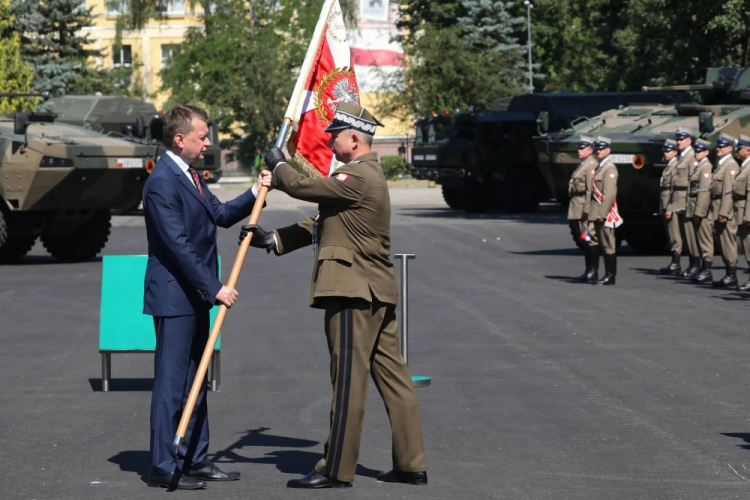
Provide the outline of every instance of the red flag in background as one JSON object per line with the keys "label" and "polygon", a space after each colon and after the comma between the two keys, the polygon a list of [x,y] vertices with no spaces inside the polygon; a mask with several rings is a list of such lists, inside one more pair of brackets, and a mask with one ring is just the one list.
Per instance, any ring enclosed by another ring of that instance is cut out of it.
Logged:
{"label": "red flag in background", "polygon": [[353,59],[348,42],[342,14],[338,0],[336,0],[326,21],[326,26],[308,76],[301,97],[300,115],[295,118],[293,137],[288,144],[288,149],[298,163],[311,175],[329,176],[334,169],[337,163],[330,148],[327,144],[331,136],[323,131],[333,119],[338,102],[346,102],[359,105],[359,91],[353,67]]}

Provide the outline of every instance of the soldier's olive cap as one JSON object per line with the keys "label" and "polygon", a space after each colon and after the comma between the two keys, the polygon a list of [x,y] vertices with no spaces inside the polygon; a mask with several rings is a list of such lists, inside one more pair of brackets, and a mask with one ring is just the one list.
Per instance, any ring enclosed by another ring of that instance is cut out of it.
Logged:
{"label": "soldier's olive cap", "polygon": [[688,129],[686,129],[679,127],[675,133],[675,136],[676,140],[681,140],[687,138],[694,138],[694,135],[692,131]]}
{"label": "soldier's olive cap", "polygon": [[703,151],[707,151],[711,149],[711,143],[704,139],[701,138],[697,139],[693,145],[693,149],[697,152]]}
{"label": "soldier's olive cap", "polygon": [[586,147],[594,147],[595,145],[595,139],[591,137],[582,135],[579,140],[577,147],[578,149],[582,149]]}
{"label": "soldier's olive cap", "polygon": [[339,130],[350,129],[350,128],[374,137],[377,126],[384,126],[381,122],[365,109],[350,103],[342,102],[337,105],[333,119],[325,130],[328,133]]}
{"label": "soldier's olive cap", "polygon": [[670,139],[666,139],[663,145],[662,150],[664,152],[672,151],[676,151],[678,149],[677,142],[674,140]]}
{"label": "soldier's olive cap", "polygon": [[719,148],[728,147],[726,146],[734,147],[737,141],[734,137],[727,134],[721,134],[718,138],[716,143],[716,147]]}
{"label": "soldier's olive cap", "polygon": [[750,147],[750,136],[749,136],[742,134],[738,138],[736,146],[738,149],[744,147]]}
{"label": "soldier's olive cap", "polygon": [[597,150],[601,150],[612,147],[611,146],[611,139],[606,137],[600,136],[596,138],[595,147]]}

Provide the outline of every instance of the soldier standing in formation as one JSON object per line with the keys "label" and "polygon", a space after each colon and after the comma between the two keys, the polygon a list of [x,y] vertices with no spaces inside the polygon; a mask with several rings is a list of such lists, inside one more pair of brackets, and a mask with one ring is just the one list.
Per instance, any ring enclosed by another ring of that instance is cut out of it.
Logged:
{"label": "soldier standing in formation", "polygon": [[713,285],[723,288],[736,288],[738,283],[736,273],[738,259],[736,238],[737,228],[733,215],[733,200],[732,193],[734,180],[738,172],[739,167],[731,154],[737,139],[727,134],[722,134],[717,138],[716,149],[718,160],[712,179],[711,188],[711,208],[708,216],[713,220],[715,236],[719,241],[723,260],[725,265],[726,275]]}
{"label": "soldier standing in formation", "polygon": [[[586,239],[588,214],[590,209],[592,172],[597,168],[597,162],[594,155],[594,139],[586,136],[581,136],[577,146],[578,156],[581,161],[578,168],[574,171],[569,183],[569,204],[568,219],[572,235],[576,244],[584,249],[585,253],[586,271],[574,280],[580,282],[585,282],[589,280],[588,271],[590,267],[590,255],[588,251]],[[598,281],[598,275],[592,279]]]}
{"label": "soldier standing in formation", "polygon": [[693,134],[686,129],[678,128],[675,134],[675,139],[680,151],[679,160],[672,177],[673,186],[667,211],[671,213],[673,218],[676,214],[680,233],[687,247],[689,255],[689,266],[681,276],[689,277],[698,272],[700,265],[700,254],[696,237],[691,220],[692,216],[688,217],[688,200],[687,192],[695,161],[694,151],[692,147]]}
{"label": "soldier standing in formation", "polygon": [[692,220],[694,233],[697,239],[701,262],[701,267],[688,275],[691,280],[701,283],[712,280],[713,236],[713,222],[708,217],[711,198],[710,191],[712,166],[708,158],[711,143],[703,139],[697,139],[693,145],[695,156],[696,164],[690,177],[690,184],[686,217]]}
{"label": "soldier standing in formation", "polygon": [[611,212],[616,205],[617,184],[618,172],[616,167],[609,157],[611,150],[611,139],[604,137],[597,137],[595,144],[596,154],[599,164],[592,174],[590,210],[588,228],[590,239],[590,267],[587,273],[587,281],[593,281],[592,277],[598,275],[599,257],[600,253],[604,254],[605,276],[594,283],[601,285],[615,285],[615,279],[617,272],[616,243],[614,220],[610,220]]}
{"label": "soldier standing in formation", "polygon": [[681,273],[680,259],[683,245],[683,236],[679,220],[669,209],[672,198],[674,194],[674,178],[676,174],[676,168],[679,163],[677,142],[675,140],[667,139],[662,148],[664,158],[668,163],[661,178],[661,185],[660,212],[663,216],[670,244],[672,259],[671,264],[659,271],[663,274],[678,275]]}
{"label": "soldier standing in formation", "polygon": [[[750,176],[750,145],[750,137],[745,135],[740,135],[736,145],[737,155],[741,162],[739,172],[736,176],[732,188],[732,192],[734,216],[734,223],[737,227],[737,234],[747,262],[750,265],[750,213],[746,210],[750,205],[746,204],[750,183],[747,176]],[[742,291],[750,291],[750,280],[738,288]]]}

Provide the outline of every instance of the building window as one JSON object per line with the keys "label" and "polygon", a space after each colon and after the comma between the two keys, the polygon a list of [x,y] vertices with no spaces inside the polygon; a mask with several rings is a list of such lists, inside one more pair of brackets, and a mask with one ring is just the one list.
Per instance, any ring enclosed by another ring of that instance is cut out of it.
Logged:
{"label": "building window", "polygon": [[114,45],[112,49],[113,65],[115,67],[132,66],[132,53],[130,45],[121,45],[119,52]]}
{"label": "building window", "polygon": [[166,2],[161,4],[157,4],[156,11],[168,14],[185,14],[185,0],[170,0]]}
{"label": "building window", "polygon": [[166,44],[161,46],[161,59],[162,67],[166,67],[170,59],[180,53],[180,44]]}
{"label": "building window", "polygon": [[105,5],[106,13],[109,15],[118,15],[124,12],[120,9],[123,9],[122,0],[106,0]]}

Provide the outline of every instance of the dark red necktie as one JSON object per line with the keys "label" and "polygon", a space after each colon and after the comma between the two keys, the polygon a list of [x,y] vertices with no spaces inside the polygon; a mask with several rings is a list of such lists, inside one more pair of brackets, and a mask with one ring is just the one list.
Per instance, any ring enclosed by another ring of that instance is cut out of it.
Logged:
{"label": "dark red necktie", "polygon": [[203,189],[201,184],[199,175],[195,169],[189,166],[188,170],[201,196],[205,199],[205,197]]}

